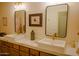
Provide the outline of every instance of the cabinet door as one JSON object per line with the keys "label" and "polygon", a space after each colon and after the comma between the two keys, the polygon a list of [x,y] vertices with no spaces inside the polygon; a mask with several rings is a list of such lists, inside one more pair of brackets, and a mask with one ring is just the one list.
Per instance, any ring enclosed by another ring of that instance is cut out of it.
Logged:
{"label": "cabinet door", "polygon": [[5,53],[9,51],[8,48],[8,47],[5,43],[5,41],[2,41],[1,44],[1,49],[3,53]]}
{"label": "cabinet door", "polygon": [[6,41],[6,46],[13,48],[11,47],[13,47],[13,43],[7,42]]}
{"label": "cabinet door", "polygon": [[9,42],[3,41],[2,40],[2,45],[7,46],[7,43]]}
{"label": "cabinet door", "polygon": [[29,56],[29,53],[23,52],[25,51],[20,51],[20,56]]}
{"label": "cabinet door", "polygon": [[9,50],[7,46],[3,46],[2,48],[2,52],[5,53],[9,53]]}
{"label": "cabinet door", "polygon": [[15,44],[13,44],[13,48],[19,50],[19,45]]}
{"label": "cabinet door", "polygon": [[4,56],[9,56],[10,55],[9,50],[7,46],[2,45],[1,50],[1,55]]}
{"label": "cabinet door", "polygon": [[1,45],[1,39],[0,41],[0,47]]}
{"label": "cabinet door", "polygon": [[19,56],[19,45],[11,43],[8,43],[9,48],[10,52],[10,55],[13,56]]}
{"label": "cabinet door", "polygon": [[10,55],[13,56],[19,56],[19,50],[12,48],[10,48]]}
{"label": "cabinet door", "polygon": [[0,48],[0,54],[1,52],[1,46]]}
{"label": "cabinet door", "polygon": [[29,56],[29,48],[22,46],[20,46],[20,56]]}
{"label": "cabinet door", "polygon": [[0,41],[0,54],[1,52],[1,39]]}
{"label": "cabinet door", "polygon": [[39,51],[32,49],[30,49],[30,56],[39,56]]}
{"label": "cabinet door", "polygon": [[2,51],[2,49],[1,45],[2,47],[1,41],[0,39],[0,57],[2,52],[1,49]]}
{"label": "cabinet door", "polygon": [[44,52],[40,52],[40,56],[55,56],[57,55],[49,54]]}

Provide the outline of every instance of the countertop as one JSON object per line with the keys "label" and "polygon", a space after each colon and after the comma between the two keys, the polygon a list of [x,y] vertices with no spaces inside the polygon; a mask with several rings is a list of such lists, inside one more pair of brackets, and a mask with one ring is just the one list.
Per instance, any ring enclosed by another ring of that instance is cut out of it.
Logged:
{"label": "countertop", "polygon": [[[16,40],[7,39],[5,37],[0,37],[0,40],[2,40],[2,41],[6,41],[11,43],[18,44],[18,45],[25,46],[25,47],[28,47],[33,49],[35,49],[40,51],[42,51],[47,53],[54,54],[54,55],[58,55],[58,56],[77,56],[76,52],[75,51],[76,49],[75,48],[69,48],[68,46],[67,48],[65,49],[64,53],[61,52],[60,54],[59,52],[56,51],[54,51],[50,49],[47,49],[43,47],[39,47],[37,42],[31,42],[29,40],[30,44],[27,42],[27,39],[26,42],[16,41]],[[31,44],[31,43],[33,43]],[[33,45],[32,45],[33,44]]]}

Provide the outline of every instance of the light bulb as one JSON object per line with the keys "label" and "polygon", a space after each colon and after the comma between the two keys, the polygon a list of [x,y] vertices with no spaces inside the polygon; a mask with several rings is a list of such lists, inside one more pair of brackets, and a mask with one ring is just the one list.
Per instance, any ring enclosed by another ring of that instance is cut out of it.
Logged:
{"label": "light bulb", "polygon": [[14,5],[15,10],[24,10],[26,8],[24,3],[19,2]]}

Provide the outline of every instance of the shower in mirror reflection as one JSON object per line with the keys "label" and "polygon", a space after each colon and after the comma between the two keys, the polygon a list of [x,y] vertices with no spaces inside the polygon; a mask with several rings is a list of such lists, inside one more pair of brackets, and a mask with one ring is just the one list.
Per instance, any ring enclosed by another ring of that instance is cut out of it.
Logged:
{"label": "shower in mirror reflection", "polygon": [[66,37],[67,33],[67,26],[68,14],[67,16],[68,12],[68,5],[66,4],[59,4],[61,5],[56,5],[48,6],[46,9],[46,31],[45,32],[47,36],[51,36],[55,34],[55,37],[59,37],[63,38]]}
{"label": "shower in mirror reflection", "polygon": [[19,10],[21,11],[15,11],[15,23],[14,21],[15,25],[15,32],[19,34],[21,33],[25,33],[26,31],[26,12],[23,10]]}

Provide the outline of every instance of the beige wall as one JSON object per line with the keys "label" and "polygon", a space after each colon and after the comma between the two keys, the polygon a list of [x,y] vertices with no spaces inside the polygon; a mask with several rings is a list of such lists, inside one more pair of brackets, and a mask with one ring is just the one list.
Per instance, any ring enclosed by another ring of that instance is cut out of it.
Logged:
{"label": "beige wall", "polygon": [[[43,3],[25,3],[26,7],[25,9],[26,11],[26,36],[29,40],[30,38],[30,34],[31,30],[34,30],[36,34],[36,39],[40,39],[46,37],[45,34],[45,10],[46,6],[50,5],[51,4]],[[72,41],[77,40],[79,39],[78,34],[77,36],[77,32],[79,32],[79,3],[68,3],[69,5],[68,21],[67,35],[66,39],[67,37],[67,44],[70,43],[68,44],[72,44]],[[5,31],[9,34],[15,33],[14,32],[14,11],[15,11],[14,7],[14,3],[0,3],[0,19],[1,21],[1,17],[6,16],[8,17],[8,25],[9,26],[5,27],[2,26],[2,29],[4,28],[5,30],[3,30],[1,30],[5,32]],[[29,20],[29,16],[28,15],[33,13],[43,13],[43,21],[42,19],[43,23],[43,26],[41,27],[29,27],[29,22],[28,22]],[[7,28],[6,30],[5,28]]]}
{"label": "beige wall", "polygon": [[[14,11],[12,6],[13,6],[11,2],[11,4],[7,3],[0,3],[0,20],[2,21],[2,17],[7,17],[8,21],[7,23],[9,23],[7,25],[9,26],[3,26],[2,24],[1,28],[2,26],[1,31],[1,32],[12,33],[14,32],[14,12],[13,14]],[[1,23],[2,23],[3,22],[1,22]]]}
{"label": "beige wall", "polygon": [[73,42],[76,41],[76,43],[78,39],[79,41],[79,36],[77,34],[79,31],[79,3],[69,3],[69,7],[68,20],[68,25],[67,34],[67,38],[68,44],[69,42],[72,46],[73,44]]}

